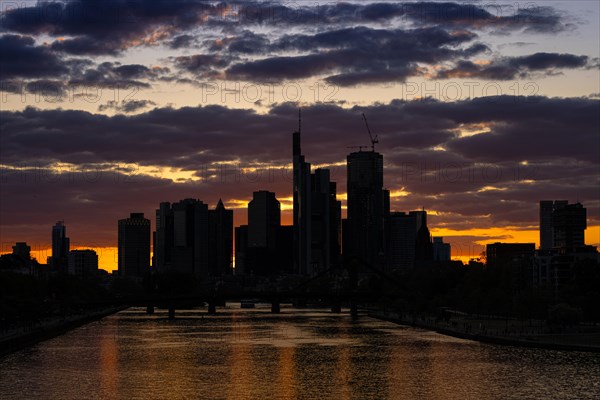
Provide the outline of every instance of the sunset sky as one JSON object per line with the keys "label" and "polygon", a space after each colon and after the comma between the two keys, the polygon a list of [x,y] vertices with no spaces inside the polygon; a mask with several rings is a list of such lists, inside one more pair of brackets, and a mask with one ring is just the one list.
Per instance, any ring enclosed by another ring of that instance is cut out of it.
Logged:
{"label": "sunset sky", "polygon": [[365,113],[379,140],[376,150],[384,154],[384,183],[391,192],[393,211],[428,210],[430,232],[452,244],[452,258],[477,257],[489,242],[538,242],[538,204],[540,199],[563,199],[584,204],[588,214],[587,244],[600,245],[600,1],[565,2],[343,2],[337,1],[233,2],[122,0],[44,2],[0,0],[0,240],[4,254],[18,241],[28,241],[40,263],[50,255],[51,226],[64,219],[72,247],[97,249],[102,269],[116,269],[117,220],[142,211],[154,222],[158,203],[196,197],[214,207],[220,197],[234,212],[235,226],[246,222],[246,204],[255,190],[274,190],[282,205],[282,222],[292,224],[291,133],[297,129],[297,108],[302,107],[303,153],[314,166],[330,168],[345,205],[346,155],[356,147],[370,144],[361,114]]}

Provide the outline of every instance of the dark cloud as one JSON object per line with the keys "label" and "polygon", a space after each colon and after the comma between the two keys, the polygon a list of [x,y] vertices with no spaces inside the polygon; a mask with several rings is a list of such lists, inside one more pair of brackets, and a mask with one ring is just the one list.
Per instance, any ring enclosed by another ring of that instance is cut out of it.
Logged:
{"label": "dark cloud", "polygon": [[196,39],[194,36],[187,34],[184,34],[176,36],[168,43],[168,46],[172,49],[176,49],[194,47],[197,43],[196,44]]}
{"label": "dark cloud", "polygon": [[51,102],[53,98],[58,102],[62,97],[66,95],[67,89],[67,85],[63,81],[53,80],[36,80],[27,82],[25,87],[28,92],[35,94],[40,95],[47,101]]}
{"label": "dark cloud", "polygon": [[62,52],[73,55],[109,55],[116,56],[123,50],[117,45],[116,47],[114,41],[101,40],[91,37],[78,37],[71,39],[63,39],[54,41],[51,45],[51,49],[58,52]]}
{"label": "dark cloud", "polygon": [[571,54],[564,54],[539,52],[528,56],[514,57],[509,59],[509,64],[518,68],[526,68],[530,70],[539,70],[553,68],[578,68],[586,66],[588,60],[588,56],[578,56]]}
{"label": "dark cloud", "polygon": [[[368,142],[360,115],[363,111],[368,115],[386,153],[390,160],[410,149],[419,152],[440,147],[447,150],[432,152],[448,162],[548,162],[556,158],[577,160],[598,164],[597,132],[598,126],[598,101],[585,98],[562,99],[501,96],[447,103],[435,101],[394,101],[390,103],[349,109],[335,105],[319,104],[305,108],[307,152],[313,152],[320,163],[337,162],[345,155],[345,145],[359,145]],[[289,137],[283,133],[295,128],[295,105],[286,103],[271,108],[268,114],[262,115],[251,110],[233,109],[218,106],[171,108],[159,108],[130,117],[96,115],[81,111],[27,109],[22,112],[2,112],[2,156],[4,162],[13,163],[29,159],[44,159],[73,163],[85,162],[79,155],[86,154],[86,162],[121,162],[194,168],[203,163],[235,160],[279,163],[288,162]],[[488,132],[462,136],[458,132],[478,123],[485,125]],[[81,126],[86,126],[85,135],[81,131]],[[152,105],[143,101],[135,104]]]}
{"label": "dark cloud", "polygon": [[231,64],[234,59],[233,57],[226,54],[225,55],[215,54],[197,54],[197,55],[173,57],[171,60],[177,68],[193,74],[197,76],[208,77],[214,77],[219,75],[221,70]]}
{"label": "dark cloud", "polygon": [[120,63],[104,62],[95,67],[85,69],[78,75],[73,75],[68,84],[75,86],[85,86],[101,88],[148,88],[152,86],[147,81],[158,78],[161,71],[157,72],[154,70],[142,65],[136,64],[121,65]]}
{"label": "dark cloud", "polygon": [[579,56],[571,54],[548,53],[540,52],[525,56],[513,57],[507,57],[493,60],[488,63],[476,63],[464,60],[458,61],[454,67],[449,69],[441,70],[437,73],[436,77],[440,79],[461,78],[476,78],[492,80],[508,80],[528,77],[532,72],[543,71],[547,74],[554,74],[557,69],[567,69],[584,68],[589,66],[588,57],[583,55]]}
{"label": "dark cloud", "polygon": [[[469,29],[524,30],[532,32],[555,33],[569,28],[566,18],[551,7],[539,7],[534,4],[507,6],[499,6],[495,4],[468,4],[445,2],[346,4],[280,4],[272,2],[233,2],[211,3],[199,0],[153,1],[149,0],[127,1],[115,0],[95,1],[73,0],[65,3],[55,2],[42,2],[30,7],[21,7],[7,10],[0,19],[3,31],[36,35],[45,34],[56,38],[67,37],[52,44],[54,50],[77,55],[115,55],[131,47],[152,45],[164,43],[173,48],[189,47],[194,41],[189,31],[204,24],[210,29],[240,30],[265,26],[321,26],[326,25],[336,27],[361,24],[390,22],[394,19],[400,18],[418,27],[433,27],[453,29]],[[257,41],[236,44],[241,52],[253,52]]]}
{"label": "dark cloud", "polygon": [[60,58],[58,57],[46,47],[36,45],[34,38],[30,36],[12,35],[2,35],[0,38],[0,53],[2,56],[0,59],[0,70],[2,74],[0,79],[5,80],[16,78],[36,78],[59,77],[68,73],[69,69],[62,63]]}
{"label": "dark cloud", "polygon": [[[271,49],[269,48],[270,42],[266,35],[258,34],[245,30],[239,35],[231,40],[226,39],[221,42],[227,43],[227,50],[233,54],[263,54]],[[219,45],[215,42],[213,42],[209,50],[216,51],[220,51]]]}
{"label": "dark cloud", "polygon": [[55,41],[52,46],[55,50],[78,55],[115,55],[128,48],[143,45],[154,45],[171,38],[176,33],[195,26],[202,21],[203,16],[219,13],[219,7],[202,1],[185,0],[157,1],[144,0],[134,1],[108,0],[98,1],[73,0],[65,3],[47,3],[43,2],[31,7],[21,7],[9,10],[2,15],[0,23],[4,31],[34,34],[45,34],[55,37],[71,37],[61,41]]}
{"label": "dark cloud", "polygon": [[364,83],[403,81],[408,77],[420,74],[417,63],[431,64],[460,57],[468,57],[487,50],[487,45],[475,44],[466,49],[457,47],[477,37],[473,33],[467,32],[452,33],[436,28],[423,28],[411,30],[401,30],[375,29],[364,27],[356,27],[309,35],[286,35],[269,46],[270,51],[312,51],[311,55],[277,56],[233,64],[226,71],[226,78],[263,81],[279,81],[305,78],[322,75],[330,75],[325,79],[330,83],[343,86],[349,86]]}
{"label": "dark cloud", "polygon": [[129,113],[133,113],[145,108],[156,105],[156,103],[152,101],[148,100],[127,100],[119,102],[110,101],[105,104],[99,106],[97,111],[103,112],[109,110],[114,110],[118,112]]}
{"label": "dark cloud", "polygon": [[[196,197],[213,204],[221,197],[232,206],[250,198],[252,191],[260,189],[274,190],[280,198],[291,196],[291,132],[296,128],[297,104],[284,103],[273,107],[265,114],[216,106],[154,109],[134,115],[105,116],[79,111],[26,109],[22,111],[3,111],[0,115],[0,129],[2,200],[2,235],[12,235],[29,229],[33,237],[47,238],[47,227],[62,217],[73,220],[73,231],[109,246],[115,239],[114,221],[130,211],[142,211],[151,214],[160,201]],[[343,162],[352,145],[368,145],[368,137],[360,114],[367,113],[372,130],[381,138],[377,150],[384,154],[386,186],[393,191],[405,190],[409,196],[391,198],[394,210],[419,209],[423,206],[440,213],[431,217],[431,226],[463,229],[499,226],[518,226],[524,229],[537,223],[537,203],[540,198],[577,198],[587,206],[591,225],[600,221],[600,203],[597,199],[599,155],[598,112],[599,101],[586,98],[531,98],[506,96],[446,103],[431,100],[417,101],[396,101],[364,107],[345,108],[331,104],[317,104],[303,108],[303,150],[310,163],[324,165]],[[340,193],[345,193],[345,166],[332,166],[332,175]],[[490,131],[463,137],[460,131],[476,124],[487,125]],[[201,179],[188,183],[168,174],[173,168]],[[74,166],[60,174],[49,169],[55,162]],[[83,223],[97,227],[93,236],[84,233]],[[245,210],[238,209],[235,223],[244,222]]]}
{"label": "dark cloud", "polygon": [[[9,9],[0,17],[1,30],[31,35],[49,35],[52,41],[45,46],[36,46],[29,36],[5,35],[5,46],[12,57],[5,61],[6,79],[31,77],[36,79],[55,77],[59,74],[70,74],[69,81],[76,84],[110,85],[115,79],[91,68],[69,69],[67,55],[118,56],[131,47],[163,45],[175,49],[204,47],[205,53],[170,58],[180,70],[193,74],[193,78],[240,79],[261,82],[275,82],[313,77],[323,78],[329,83],[341,86],[405,81],[408,77],[424,75],[421,64],[433,65],[442,62],[455,62],[456,66],[439,72],[439,78],[459,76],[493,79],[509,79],[526,76],[529,71],[576,67],[581,60],[567,54],[541,53],[499,61],[489,66],[476,65],[467,59],[490,50],[486,44],[472,42],[478,37],[475,32],[488,28],[509,30],[522,29],[539,32],[557,32],[566,28],[565,16],[558,14],[553,8],[528,6],[510,8],[476,4],[440,3],[300,4],[296,5],[258,2],[233,2],[211,3],[195,0],[154,1],[146,0],[133,1],[107,0],[102,2],[75,0],[64,3],[41,2],[34,6]],[[275,28],[285,21],[286,26],[319,27],[314,34],[283,34]],[[143,87],[150,87],[147,71],[140,71],[139,78],[123,77],[116,84]],[[184,82],[192,78],[166,75],[156,79]],[[47,61],[24,69],[23,61],[35,58]],[[401,17],[409,28],[393,30],[401,21],[391,21]],[[387,23],[388,29],[376,29],[367,25]],[[323,23],[331,28],[322,32]]]}

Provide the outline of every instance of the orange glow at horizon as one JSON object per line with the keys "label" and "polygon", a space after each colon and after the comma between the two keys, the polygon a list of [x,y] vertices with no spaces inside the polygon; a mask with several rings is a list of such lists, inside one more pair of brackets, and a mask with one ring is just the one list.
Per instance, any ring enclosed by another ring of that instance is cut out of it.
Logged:
{"label": "orange glow at horizon", "polygon": [[[485,245],[496,242],[513,243],[536,243],[536,249],[539,245],[539,231],[536,229],[520,230],[516,227],[496,228],[476,228],[464,230],[456,230],[449,228],[440,228],[430,227],[431,236],[443,237],[445,243],[451,243],[451,259],[466,262],[473,258],[478,258],[481,252],[485,250]],[[110,272],[118,269],[118,247],[93,247],[77,246],[70,250],[93,249],[98,255],[100,269]],[[585,244],[600,247],[600,225],[588,226],[585,232]],[[51,254],[51,248],[40,248],[31,250],[31,256],[38,260],[41,264],[45,264],[47,259]],[[286,212],[281,213],[281,225],[292,225],[293,214]],[[4,248],[0,254],[11,254],[10,250]],[[475,241],[466,238],[474,236],[483,238]]]}

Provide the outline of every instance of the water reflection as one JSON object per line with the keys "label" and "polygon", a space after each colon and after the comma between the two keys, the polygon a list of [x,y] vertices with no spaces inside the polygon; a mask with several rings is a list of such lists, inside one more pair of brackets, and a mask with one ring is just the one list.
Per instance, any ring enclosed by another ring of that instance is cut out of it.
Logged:
{"label": "water reflection", "polygon": [[232,305],[215,316],[207,316],[205,310],[178,311],[177,320],[169,321],[164,311],[148,317],[142,309],[131,309],[88,325],[0,360],[0,399],[189,399],[468,399],[595,399],[600,398],[600,359],[594,354],[561,352],[493,346],[462,340],[366,318],[353,323],[347,314],[337,315],[327,311],[283,309],[280,315],[270,314],[269,309],[242,310]]}
{"label": "water reflection", "polygon": [[99,349],[100,355],[99,359],[100,387],[100,391],[105,394],[107,399],[113,399],[117,398],[118,390],[118,350],[116,340],[116,325],[110,324],[105,327],[105,333],[99,337]]}

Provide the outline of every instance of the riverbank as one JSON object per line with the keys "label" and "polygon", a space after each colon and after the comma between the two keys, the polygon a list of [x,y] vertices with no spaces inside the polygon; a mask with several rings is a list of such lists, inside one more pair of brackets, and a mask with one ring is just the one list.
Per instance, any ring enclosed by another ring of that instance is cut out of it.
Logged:
{"label": "riverbank", "polygon": [[[567,351],[579,351],[600,353],[600,331],[596,329],[590,329],[577,332],[548,333],[533,327],[529,330],[521,328],[520,330],[510,329],[498,329],[498,326],[494,326],[494,321],[466,317],[449,321],[438,321],[433,318],[424,317],[414,318],[405,318],[397,313],[371,310],[367,313],[371,317],[395,323],[434,331],[444,335],[470,340],[493,344]],[[504,324],[504,321],[496,321],[496,325]]]}
{"label": "riverbank", "polygon": [[4,356],[37,343],[63,334],[71,330],[91,322],[98,320],[127,308],[128,307],[111,307],[91,312],[63,317],[46,319],[37,324],[5,332],[0,335],[0,357]]}

